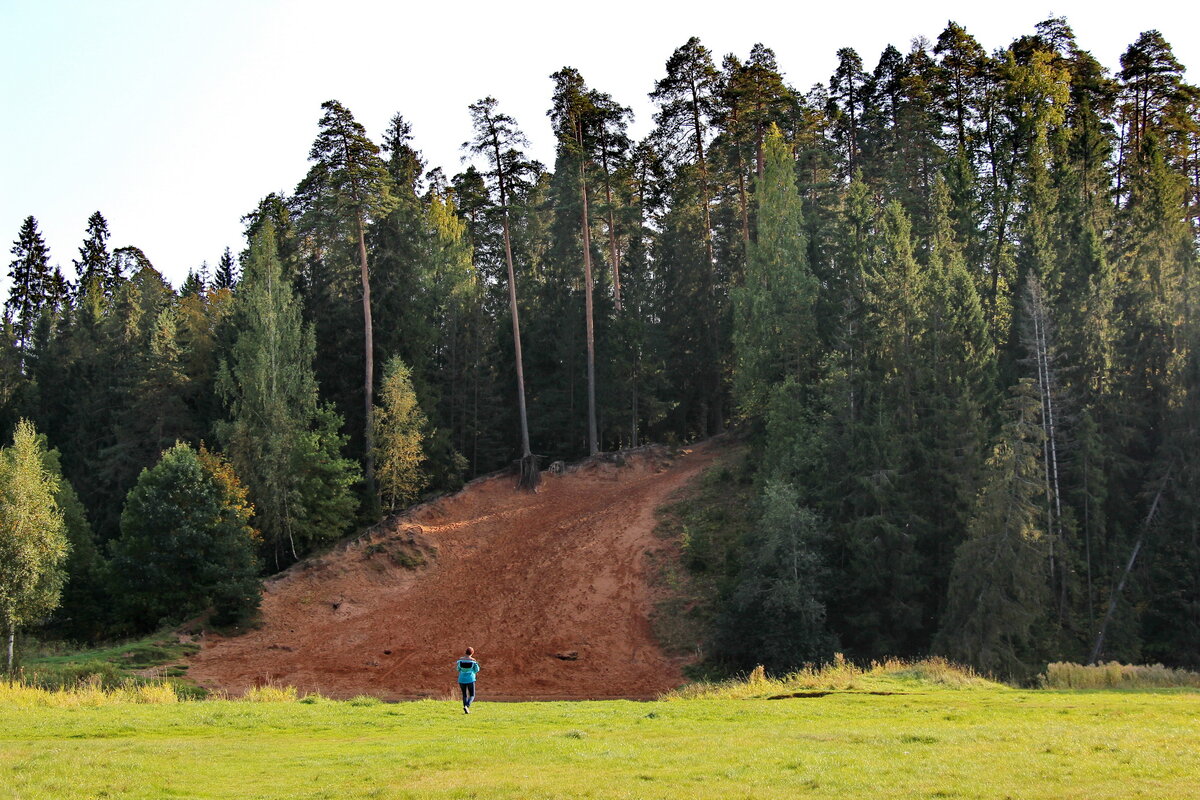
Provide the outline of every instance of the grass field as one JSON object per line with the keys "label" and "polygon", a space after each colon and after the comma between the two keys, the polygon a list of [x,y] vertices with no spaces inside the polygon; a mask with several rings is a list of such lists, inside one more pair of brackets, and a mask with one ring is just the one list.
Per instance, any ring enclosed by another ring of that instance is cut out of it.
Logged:
{"label": "grass field", "polygon": [[470,717],[452,700],[386,704],[366,699],[338,702],[318,698],[271,702],[216,700],[169,702],[149,694],[34,695],[28,690],[0,684],[0,798],[53,798],[598,798],[1200,798],[1200,693],[1189,690],[1125,691],[1017,690],[985,683],[950,686],[909,674],[891,681],[876,679],[827,684],[828,695],[775,700],[754,698],[781,688],[765,681],[754,690],[720,691],[653,702],[487,703],[486,684]]}

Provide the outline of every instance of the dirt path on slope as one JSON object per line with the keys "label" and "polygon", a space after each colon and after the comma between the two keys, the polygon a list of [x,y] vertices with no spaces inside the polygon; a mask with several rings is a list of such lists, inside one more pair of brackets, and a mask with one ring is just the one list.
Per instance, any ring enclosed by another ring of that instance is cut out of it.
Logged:
{"label": "dirt path on slope", "polygon": [[[238,693],[268,680],[340,698],[366,693],[387,699],[447,696],[456,689],[453,662],[467,644],[474,647],[482,668],[479,678],[480,699],[648,698],[682,683],[681,661],[664,656],[653,637],[649,621],[651,594],[646,553],[665,546],[654,535],[656,508],[714,460],[720,446],[708,443],[671,455],[659,448],[617,460],[591,460],[557,475],[546,472],[536,495],[514,491],[512,477],[496,477],[473,483],[458,494],[421,506],[316,560],[300,564],[265,585],[260,628],[234,638],[208,637],[202,651],[190,660],[189,676],[204,686]],[[437,550],[426,566],[413,571],[396,565],[390,553]]]}

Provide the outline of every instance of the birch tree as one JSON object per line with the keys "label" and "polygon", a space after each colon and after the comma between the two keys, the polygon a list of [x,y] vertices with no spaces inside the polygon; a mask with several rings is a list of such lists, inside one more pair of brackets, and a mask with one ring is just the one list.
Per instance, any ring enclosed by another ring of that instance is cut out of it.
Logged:
{"label": "birch tree", "polygon": [[17,630],[46,616],[58,605],[65,576],[63,567],[69,548],[65,520],[55,501],[56,479],[44,468],[44,456],[33,424],[25,419],[17,423],[11,448],[0,449],[0,620],[7,635],[7,669],[11,673],[13,667],[15,634]]}

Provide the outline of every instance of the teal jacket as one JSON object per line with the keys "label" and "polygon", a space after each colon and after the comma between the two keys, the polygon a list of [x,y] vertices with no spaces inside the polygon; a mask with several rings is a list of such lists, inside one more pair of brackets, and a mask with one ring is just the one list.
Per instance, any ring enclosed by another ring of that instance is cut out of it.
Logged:
{"label": "teal jacket", "polygon": [[475,683],[476,679],[476,675],[480,669],[479,663],[472,658],[468,657],[464,657],[457,660],[455,666],[458,673],[458,683],[463,684]]}

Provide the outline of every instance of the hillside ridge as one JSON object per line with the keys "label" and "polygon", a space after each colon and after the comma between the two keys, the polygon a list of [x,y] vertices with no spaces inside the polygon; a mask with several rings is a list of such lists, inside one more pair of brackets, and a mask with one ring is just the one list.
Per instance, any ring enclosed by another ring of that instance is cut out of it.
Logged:
{"label": "hillside ridge", "polygon": [[538,493],[518,492],[509,473],[478,478],[456,493],[421,503],[265,582],[261,626],[237,637],[206,636],[203,649],[190,660],[189,676],[205,687],[236,693],[271,681],[339,698],[365,694],[391,699],[447,696],[454,688],[453,661],[467,645],[475,647],[483,668],[480,677],[480,698],[521,699],[650,698],[681,684],[684,659],[665,656],[650,630],[651,576],[646,554],[668,546],[654,536],[657,509],[717,458],[722,444],[711,439],[691,448],[674,450],[658,446],[601,455],[545,471]]}

